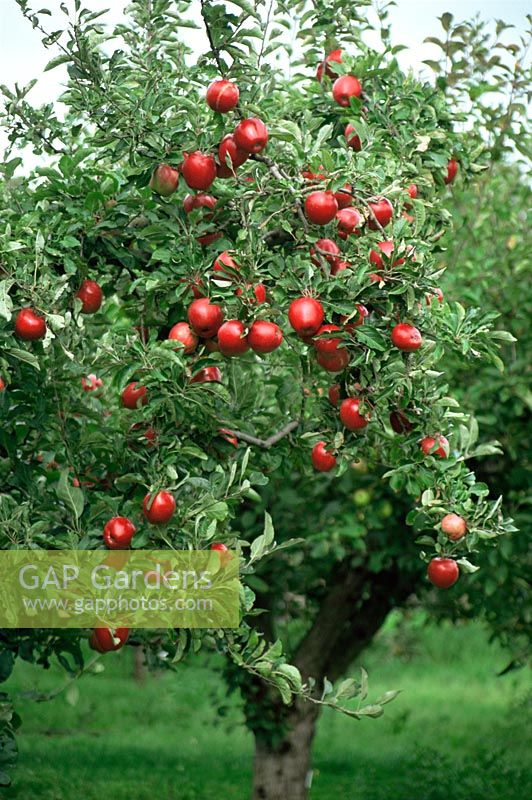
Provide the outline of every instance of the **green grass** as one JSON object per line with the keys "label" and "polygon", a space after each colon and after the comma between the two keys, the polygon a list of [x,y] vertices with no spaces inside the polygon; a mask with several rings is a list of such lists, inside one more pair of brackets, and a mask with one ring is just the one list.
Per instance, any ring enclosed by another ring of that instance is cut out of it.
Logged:
{"label": "green grass", "polygon": [[[404,690],[398,699],[388,706],[384,718],[356,722],[329,711],[321,719],[315,747],[312,800],[503,800],[522,800],[531,794],[530,742],[526,735],[527,675],[519,671],[497,679],[496,675],[506,664],[508,655],[487,644],[485,632],[478,626],[421,629],[390,625],[363,660],[370,674],[370,699],[392,687]],[[230,704],[225,718],[218,717],[213,707],[225,700],[225,689],[217,674],[206,666],[185,667],[176,674],[149,676],[143,684],[133,682],[131,652],[106,656],[104,673],[87,676],[49,703],[36,703],[23,695],[29,691],[47,691],[60,685],[65,676],[56,668],[48,672],[20,663],[6,686],[12,693],[24,723],[19,733],[20,761],[8,797],[47,800],[155,800],[246,800],[251,778],[252,740],[244,727],[237,703]]]}

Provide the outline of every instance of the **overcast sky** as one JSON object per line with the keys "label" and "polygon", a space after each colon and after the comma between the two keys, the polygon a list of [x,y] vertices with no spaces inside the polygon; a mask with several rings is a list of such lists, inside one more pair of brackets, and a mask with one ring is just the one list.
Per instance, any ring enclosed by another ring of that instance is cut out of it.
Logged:
{"label": "overcast sky", "polygon": [[[406,45],[409,49],[400,53],[398,57],[403,67],[411,66],[418,71],[424,69],[430,72],[421,62],[425,59],[437,58],[440,51],[432,45],[422,43],[425,37],[439,34],[438,16],[447,11],[453,13],[456,19],[464,19],[479,14],[484,18],[501,18],[516,26],[516,33],[523,33],[526,27],[526,15],[530,10],[530,3],[525,0],[417,0],[397,0],[397,7],[391,11],[393,42]],[[33,29],[28,21],[24,19],[15,0],[0,0],[0,82],[9,86],[17,82],[22,86],[38,76],[39,82],[32,92],[29,99],[36,105],[56,98],[61,92],[61,84],[65,77],[63,66],[43,74],[42,69],[54,54],[54,50],[45,50],[41,43],[41,34]],[[121,19],[128,0],[84,0],[81,6],[94,10],[111,8],[105,19],[114,24]],[[30,6],[35,9],[46,7],[58,14],[52,18],[44,18],[47,29],[54,30],[61,26],[64,16],[59,12],[60,0],[34,0]],[[207,49],[203,32],[186,29],[187,44],[200,53]],[[200,21],[199,0],[192,3],[190,15]],[[73,0],[66,0],[66,6],[73,7]]]}

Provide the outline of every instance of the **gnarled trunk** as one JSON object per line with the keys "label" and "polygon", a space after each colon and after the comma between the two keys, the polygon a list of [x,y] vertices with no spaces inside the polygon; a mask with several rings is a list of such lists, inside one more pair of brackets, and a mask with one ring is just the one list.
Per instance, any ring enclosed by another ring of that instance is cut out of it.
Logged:
{"label": "gnarled trunk", "polygon": [[286,731],[282,739],[274,744],[257,734],[255,738],[255,750],[252,800],[307,800],[311,782],[311,747],[319,711],[318,707],[307,702],[297,703],[287,716],[286,723]]}

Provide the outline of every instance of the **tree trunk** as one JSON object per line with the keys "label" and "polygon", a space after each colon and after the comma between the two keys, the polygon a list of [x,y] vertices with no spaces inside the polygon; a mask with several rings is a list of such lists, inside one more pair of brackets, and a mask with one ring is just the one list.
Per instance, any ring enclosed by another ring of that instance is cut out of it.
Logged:
{"label": "tree trunk", "polygon": [[310,762],[312,741],[314,736],[319,709],[310,703],[306,702],[297,704],[290,712],[286,721],[286,732],[280,742],[273,744],[259,734],[255,736],[255,750],[252,800],[307,800],[310,787],[312,774]]}

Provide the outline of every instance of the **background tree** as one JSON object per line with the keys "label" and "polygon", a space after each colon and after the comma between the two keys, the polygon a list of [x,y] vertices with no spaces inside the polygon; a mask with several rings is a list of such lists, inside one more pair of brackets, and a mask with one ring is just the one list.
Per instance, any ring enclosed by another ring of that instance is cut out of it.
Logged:
{"label": "background tree", "polygon": [[[423,562],[443,554],[471,573],[476,551],[513,527],[467,466],[467,459],[498,452],[494,445],[476,445],[476,423],[459,410],[439,366],[452,351],[476,364],[484,357],[498,365],[497,344],[509,335],[491,329],[494,315],[436,300],[442,239],[449,224],[445,183],[458,163],[460,180],[484,169],[483,142],[458,130],[465,115],[446,102],[443,88],[420,83],[399,70],[384,26],[384,52],[371,51],[360,38],[368,25],[360,3],[356,12],[343,1],[325,4],[271,5],[270,12],[238,2],[234,15],[215,3],[201,3],[210,51],[193,66],[184,61],[188,50],[176,34],[189,3],[133,2],[131,22],[118,27],[113,50],[98,15],[76,6],[70,25],[51,34],[45,30],[46,13],[35,14],[20,0],[21,9],[59,53],[48,65],[68,64],[65,120],[51,108],[31,109],[24,90],[4,89],[10,141],[51,155],[51,164],[27,180],[17,177],[18,156],[5,163],[2,302],[4,395],[2,529],[3,547],[103,547],[102,526],[119,513],[138,524],[132,547],[209,547],[213,541],[242,549],[243,621],[239,631],[161,632],[130,636],[131,644],[145,644],[150,662],[169,666],[204,643],[228,654],[231,677],[246,694],[248,720],[257,740],[255,797],[305,797],[310,746],[319,705],[335,705],[353,716],[378,716],[391,694],[365,707],[366,677],[331,686],[380,627],[389,610],[427,587]],[[9,631],[3,633],[5,675],[15,655],[47,664],[54,653],[71,671],[83,668],[83,634]],[[218,336],[222,354],[180,327],[181,350],[166,339],[187,316],[196,333],[205,332],[190,313],[192,291],[208,296],[234,324]],[[241,99],[228,118],[198,100],[212,79],[222,76],[238,83]],[[169,525],[163,529],[140,522],[144,494],[170,490],[178,506]],[[14,315],[28,306],[46,321],[44,343],[21,344],[13,334]],[[286,54],[285,31],[293,31],[300,48],[291,80],[272,66],[275,53]],[[85,279],[98,282],[106,302],[93,318],[76,295]],[[290,304],[305,296],[334,328],[318,333],[322,320],[304,326]],[[311,451],[321,440],[336,460],[334,474],[313,474]],[[451,512],[467,520],[468,535],[452,542],[440,529],[441,518]],[[389,338],[398,323],[415,325],[414,344]],[[132,381],[146,387],[148,402],[131,402],[122,393]],[[324,232],[338,240],[339,255],[316,243]],[[210,189],[213,168],[219,173],[210,195],[185,196],[184,184],[204,192]],[[270,139],[266,150],[261,126],[238,123],[255,115],[265,122]],[[266,508],[272,512],[280,545],[292,545],[274,555],[273,529]],[[351,399],[340,413],[327,394],[334,380],[339,402]],[[219,141],[237,125],[236,142],[217,152]],[[265,340],[253,326],[258,320],[274,324]],[[341,61],[320,62],[335,46],[342,47]],[[207,368],[220,368],[222,380],[204,380]],[[321,64],[321,81],[302,68]],[[382,497],[384,476],[394,494]],[[240,360],[224,356],[248,349]],[[352,521],[352,491],[358,512]]]}

